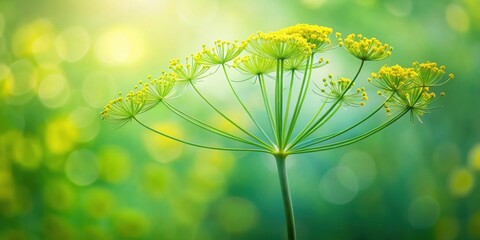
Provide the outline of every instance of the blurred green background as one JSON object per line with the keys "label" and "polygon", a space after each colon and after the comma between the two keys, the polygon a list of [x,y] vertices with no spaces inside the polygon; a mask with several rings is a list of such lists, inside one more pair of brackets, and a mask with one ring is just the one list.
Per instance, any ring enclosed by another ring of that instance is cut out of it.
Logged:
{"label": "blurred green background", "polygon": [[[243,39],[257,31],[271,31],[300,22],[329,26],[345,35],[352,32],[375,37],[395,47],[391,57],[381,62],[370,63],[362,74],[364,78],[384,64],[410,65],[412,61],[436,61],[447,66],[447,72],[453,72],[457,77],[442,89],[448,94],[440,103],[444,107],[423,118],[424,123],[410,123],[406,118],[374,136],[351,146],[326,152],[290,157],[289,172],[299,239],[480,239],[480,80],[480,0],[443,1],[383,0],[328,1],[324,0],[196,0],[192,1],[142,0],[1,0],[0,5],[0,239],[283,239],[285,235],[284,214],[273,157],[261,154],[229,153],[197,149],[168,141],[133,124],[118,129],[101,121],[98,115],[102,107],[120,91],[125,91],[149,74],[157,75],[168,67],[168,60],[185,56],[200,49],[201,45],[217,39]],[[145,118],[156,127],[167,129],[178,136],[190,137],[195,131],[187,124],[159,110]],[[349,75],[359,63],[337,48],[338,57],[332,59],[333,71]],[[196,99],[183,99],[181,103],[196,109]]]}

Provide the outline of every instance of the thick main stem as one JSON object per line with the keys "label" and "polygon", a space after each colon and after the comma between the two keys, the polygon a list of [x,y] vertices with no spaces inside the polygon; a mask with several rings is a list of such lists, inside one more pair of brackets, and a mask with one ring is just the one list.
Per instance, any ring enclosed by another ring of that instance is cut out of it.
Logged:
{"label": "thick main stem", "polygon": [[295,224],[293,208],[291,196],[288,181],[286,166],[286,155],[275,155],[277,165],[278,173],[282,194],[284,208],[286,220],[288,240],[296,240],[295,228]]}

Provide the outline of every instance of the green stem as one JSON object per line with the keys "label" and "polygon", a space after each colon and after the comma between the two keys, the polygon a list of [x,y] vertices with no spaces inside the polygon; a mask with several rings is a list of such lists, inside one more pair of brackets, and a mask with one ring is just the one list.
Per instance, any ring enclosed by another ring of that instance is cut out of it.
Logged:
{"label": "green stem", "polygon": [[[294,82],[295,76],[295,70],[292,70],[291,72],[291,76],[289,89],[288,94],[286,105],[286,106],[283,123],[283,130],[281,130],[285,133],[287,131],[288,119],[290,109],[292,93],[293,89]],[[286,137],[284,140],[285,144],[288,141]],[[285,136],[287,136],[286,134]]]}
{"label": "green stem", "polygon": [[266,139],[273,145],[274,144],[272,141],[261,126],[260,125],[255,119],[251,113],[238,95],[234,87],[233,86],[226,70],[225,64],[222,64],[222,68],[228,83],[233,93],[237,100],[250,118],[256,126],[261,132]]}
{"label": "green stem", "polygon": [[359,75],[363,67],[365,61],[363,60],[362,60],[358,70],[354,77],[345,90],[330,107],[307,131],[302,135],[297,135],[296,140],[292,141],[291,147],[294,147],[299,142],[313,133],[318,129],[317,126],[319,124],[323,121],[336,106],[342,99],[343,97],[351,87],[354,83]]}
{"label": "green stem", "polygon": [[191,83],[192,86],[198,95],[213,109],[226,120],[236,127],[237,128],[260,143],[265,147],[263,148],[271,149],[271,146],[270,146],[265,142],[256,136],[241,127],[229,118],[217,108],[202,94],[201,93],[195,85],[196,84]]}
{"label": "green stem", "polygon": [[264,148],[264,146],[246,139],[236,136],[235,136],[217,128],[213,127],[210,125],[190,115],[170,104],[165,101],[162,101],[166,107],[180,117],[189,122],[203,129],[211,132],[218,135],[225,137],[229,139],[247,144],[248,144],[262,148]]}
{"label": "green stem", "polygon": [[218,147],[210,146],[199,144],[194,143],[183,140],[169,135],[152,128],[148,126],[136,118],[134,117],[133,119],[145,128],[153,132],[163,136],[172,140],[192,146],[209,149],[215,150],[230,151],[236,151],[257,152],[270,153],[272,152],[267,150],[261,149],[256,149],[236,148],[232,148]]}
{"label": "green stem", "polygon": [[278,139],[278,147],[279,149],[283,149],[283,127],[282,129],[283,123],[283,69],[284,61],[285,60],[281,59],[277,61],[277,72],[275,86],[275,105],[276,123]]}
{"label": "green stem", "polygon": [[297,145],[296,149],[300,149],[304,148],[321,143],[336,137],[345,133],[353,129],[367,120],[377,113],[377,112],[383,108],[384,108],[384,104],[393,96],[393,94],[385,100],[377,109],[363,119],[352,126],[339,132],[335,133],[325,136],[312,139],[306,141],[301,144]]}
{"label": "green stem", "polygon": [[295,224],[293,208],[291,196],[289,187],[287,171],[286,166],[286,155],[275,155],[281,190],[286,220],[288,240],[296,240],[295,228]]}
{"label": "green stem", "polygon": [[265,81],[263,75],[259,75],[258,77],[259,83],[261,90],[262,97],[268,117],[270,124],[271,130],[273,133],[275,139],[278,143],[278,138],[277,134],[275,130],[276,129],[273,112],[271,108],[271,104],[269,100],[267,91],[266,90]]}
{"label": "green stem", "polygon": [[311,78],[313,62],[314,55],[312,53],[312,55],[307,61],[305,69],[305,73],[302,82],[294,111],[294,112],[291,119],[290,124],[286,138],[286,143],[288,142],[292,134],[294,129],[302,107],[307,93],[308,88]]}
{"label": "green stem", "polygon": [[359,136],[349,139],[334,143],[312,148],[308,148],[299,150],[294,150],[288,153],[291,154],[297,154],[315,152],[328,150],[333,149],[352,144],[368,137],[385,128],[390,125],[396,121],[409,111],[410,109],[407,108],[401,112],[396,116],[392,119],[377,127]]}

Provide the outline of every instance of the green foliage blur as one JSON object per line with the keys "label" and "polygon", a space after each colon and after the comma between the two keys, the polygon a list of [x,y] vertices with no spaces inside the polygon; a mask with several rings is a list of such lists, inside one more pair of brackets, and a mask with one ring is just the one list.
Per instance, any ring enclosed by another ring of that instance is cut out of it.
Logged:
{"label": "green foliage blur", "polygon": [[[439,101],[440,108],[423,118],[424,123],[412,123],[406,118],[374,136],[351,146],[330,151],[291,157],[289,161],[289,172],[299,239],[480,239],[480,80],[480,2],[476,0],[439,1],[383,0],[328,1],[324,0],[225,0],[83,0],[1,0],[0,5],[0,239],[283,239],[285,235],[284,214],[274,159],[269,155],[209,151],[182,145],[148,132],[133,122],[119,129],[103,122],[98,115],[102,107],[120,91],[126,91],[138,81],[150,74],[156,75],[167,68],[169,59],[186,56],[200,49],[201,45],[219,39],[243,39],[257,31],[271,31],[298,23],[307,23],[327,26],[344,34],[361,33],[394,46],[393,56],[381,62],[370,63],[362,74],[363,79],[384,64],[410,65],[412,61],[435,61],[446,66],[457,77],[443,88],[447,96]],[[175,135],[195,139],[195,129],[162,109],[147,118],[150,123]],[[344,52],[338,51],[340,56],[330,60],[344,75],[353,73],[358,65]],[[182,103],[194,110],[200,102],[183,98]],[[197,136],[197,140],[209,141],[209,137]]]}

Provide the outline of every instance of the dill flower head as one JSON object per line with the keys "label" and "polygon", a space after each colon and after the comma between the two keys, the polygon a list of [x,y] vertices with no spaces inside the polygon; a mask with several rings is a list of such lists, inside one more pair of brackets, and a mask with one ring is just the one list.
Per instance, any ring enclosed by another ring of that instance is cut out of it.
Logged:
{"label": "dill flower head", "polygon": [[150,76],[149,79],[151,79],[150,83],[144,85],[144,88],[146,88],[146,105],[152,107],[163,100],[172,96],[174,93],[172,90],[176,82],[177,76],[174,72],[169,73],[163,72],[162,75],[157,78],[152,80]]}
{"label": "dill flower head", "polygon": [[454,78],[454,74],[449,74],[448,78],[444,79],[443,77],[445,73],[445,66],[439,66],[434,62],[426,61],[428,62],[422,63],[415,62],[412,64],[414,69],[417,73],[417,77],[413,78],[413,82],[417,85],[425,87],[430,87],[439,86],[444,84]]}
{"label": "dill flower head", "polygon": [[341,77],[337,80],[332,80],[332,75],[329,75],[329,79],[325,78],[323,80],[323,87],[317,86],[319,88],[319,92],[316,93],[324,98],[325,98],[327,102],[333,102],[340,98],[341,103],[352,107],[360,106],[364,106],[368,98],[365,87],[358,88],[353,92],[349,93],[349,91],[353,86],[350,79]]}
{"label": "dill flower head", "polygon": [[211,68],[208,66],[199,64],[194,58],[192,54],[190,57],[186,57],[185,64],[182,64],[179,59],[175,59],[171,60],[169,68],[175,73],[177,77],[175,81],[177,85],[181,85],[182,86],[195,81],[199,80],[208,76],[208,70]]}
{"label": "dill flower head", "polygon": [[135,91],[130,91],[124,98],[120,92],[119,97],[109,102],[104,108],[100,115],[102,119],[114,123],[118,123],[122,125],[126,124],[130,121],[136,116],[144,111],[144,107],[146,103],[147,97],[146,88],[142,88],[141,90]]}
{"label": "dill flower head", "polygon": [[332,32],[332,28],[317,25],[303,24],[298,24],[293,26],[287,27],[278,31],[278,32],[287,34],[294,35],[298,34],[307,41],[311,45],[311,49],[314,53],[323,51],[328,50],[332,48],[331,43],[329,36]]}
{"label": "dill flower head", "polygon": [[212,66],[224,64],[234,59],[242,53],[248,43],[244,42],[240,43],[237,41],[232,42],[228,41],[218,40],[214,42],[214,47],[208,48],[204,44],[202,51],[195,56],[195,60],[200,64],[208,66]]}
{"label": "dill flower head", "polygon": [[233,63],[232,67],[237,69],[241,72],[247,75],[257,76],[258,75],[262,75],[274,72],[276,68],[276,63],[274,60],[270,59],[263,58],[257,55],[248,55],[234,59],[234,65]]}
{"label": "dill flower head", "polygon": [[408,88],[410,84],[412,79],[417,77],[418,75],[413,68],[405,68],[398,65],[390,66],[391,67],[385,66],[381,67],[378,73],[372,73],[370,78],[367,80],[375,86],[386,91],[397,92],[400,90]]}
{"label": "dill flower head", "polygon": [[255,55],[265,58],[277,60],[283,60],[298,57],[304,55],[310,55],[312,52],[312,44],[309,44],[306,39],[302,37],[298,34],[289,34],[281,32],[276,32],[264,33],[260,32],[250,36],[248,40],[248,44],[246,48],[247,51]]}
{"label": "dill flower head", "polygon": [[410,119],[412,122],[416,118],[421,122],[421,118],[424,114],[429,113],[431,109],[435,109],[429,106],[438,99],[434,92],[429,92],[427,88],[420,87],[416,87],[403,91],[398,92],[388,101],[393,108],[397,108],[403,110],[407,109],[410,110]]}
{"label": "dill flower head", "polygon": [[381,43],[380,41],[375,38],[367,38],[360,34],[356,35],[354,34],[350,34],[344,39],[341,38],[341,34],[337,32],[336,36],[340,46],[341,46],[354,56],[364,61],[372,61],[381,60],[386,58],[391,55],[393,48],[386,44]]}

